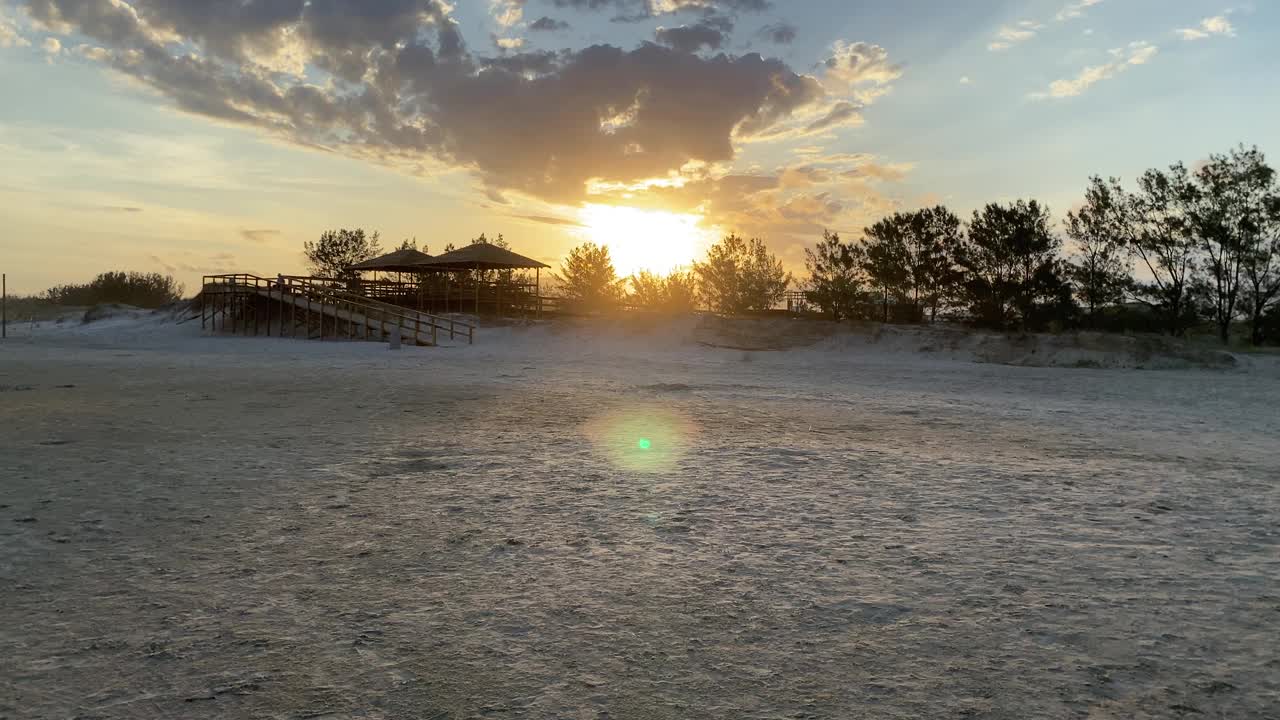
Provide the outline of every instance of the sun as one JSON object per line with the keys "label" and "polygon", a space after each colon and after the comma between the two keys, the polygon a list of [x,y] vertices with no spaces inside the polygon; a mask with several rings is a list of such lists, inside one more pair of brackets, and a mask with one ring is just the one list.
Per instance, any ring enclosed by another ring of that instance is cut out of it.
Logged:
{"label": "sun", "polygon": [[591,204],[583,207],[579,212],[580,229],[578,233],[583,239],[608,247],[618,276],[625,277],[643,270],[665,275],[677,269],[689,267],[710,245],[714,238],[714,232],[700,225],[702,218],[698,215],[618,206]]}

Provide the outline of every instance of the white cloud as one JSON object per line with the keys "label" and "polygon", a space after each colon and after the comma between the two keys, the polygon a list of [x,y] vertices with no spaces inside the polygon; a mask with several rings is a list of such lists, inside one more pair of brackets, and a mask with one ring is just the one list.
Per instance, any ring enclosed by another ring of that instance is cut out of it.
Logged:
{"label": "white cloud", "polygon": [[1063,8],[1055,17],[1056,21],[1061,22],[1081,17],[1085,14],[1085,10],[1099,4],[1104,0],[1078,0]]}
{"label": "white cloud", "polygon": [[526,0],[490,0],[490,10],[496,22],[503,28],[509,28],[521,22],[523,18],[523,10]]}
{"label": "white cloud", "polygon": [[49,55],[56,55],[60,53],[63,47],[57,38],[49,37],[44,40],[42,44],[43,50]]}
{"label": "white cloud", "polygon": [[1073,78],[1057,80],[1051,83],[1048,91],[1035,93],[1031,97],[1038,99],[1054,98],[1059,99],[1079,96],[1096,83],[1109,79],[1135,66],[1145,65],[1153,59],[1158,52],[1158,47],[1147,42],[1132,42],[1128,47],[1111,50],[1112,60],[1105,64],[1087,67]]}
{"label": "white cloud", "polygon": [[0,48],[28,47],[31,43],[20,34],[16,26],[7,18],[2,14],[0,14]]}
{"label": "white cloud", "polygon": [[832,47],[832,56],[825,62],[825,72],[822,79],[824,85],[832,94],[853,99],[864,104],[869,104],[891,91],[891,84],[903,75],[902,66],[889,62],[887,50],[880,46],[864,42],[849,43],[838,40]]}
{"label": "white cloud", "polygon": [[1180,29],[1176,32],[1185,40],[1196,40],[1203,39],[1213,36],[1234,37],[1236,33],[1234,27],[1225,14],[1204,19],[1198,27]]}
{"label": "white cloud", "polygon": [[1043,29],[1044,25],[1033,21],[1025,20],[1012,25],[1004,25],[997,31],[995,39],[987,46],[990,51],[1000,51],[1008,49],[1014,45],[1022,43],[1035,37],[1039,30]]}
{"label": "white cloud", "polygon": [[504,50],[512,50],[521,48],[524,44],[524,40],[521,38],[499,38],[495,37],[494,42],[497,47]]}
{"label": "white cloud", "polygon": [[959,83],[962,85],[970,85],[972,81],[969,76],[964,76],[960,78]]}

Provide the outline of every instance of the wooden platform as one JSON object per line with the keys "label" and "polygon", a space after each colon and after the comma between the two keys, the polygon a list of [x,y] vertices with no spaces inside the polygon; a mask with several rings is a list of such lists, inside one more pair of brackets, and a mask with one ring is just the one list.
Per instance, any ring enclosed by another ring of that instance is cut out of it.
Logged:
{"label": "wooden platform", "polygon": [[281,277],[269,279],[247,274],[204,276],[201,307],[202,327],[211,332],[270,336],[389,341],[397,329],[404,343],[423,346],[438,346],[443,340],[474,342],[474,325],[381,302],[311,278]]}

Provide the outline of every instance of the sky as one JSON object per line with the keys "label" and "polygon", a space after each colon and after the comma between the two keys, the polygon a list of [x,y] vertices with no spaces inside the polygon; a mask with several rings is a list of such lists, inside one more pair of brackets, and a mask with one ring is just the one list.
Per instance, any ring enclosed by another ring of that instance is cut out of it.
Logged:
{"label": "sky", "polygon": [[432,254],[480,235],[503,235],[517,251],[556,266],[572,247],[588,240],[609,245],[620,273],[685,266],[725,232],[764,238],[791,270],[803,275],[803,250],[831,228],[848,239],[888,212],[944,203],[963,217],[988,202],[1035,197],[1061,216],[1079,202],[1091,174],[1132,179],[1144,169],[1200,160],[1244,142],[1280,154],[1280,2],[1217,0],[884,0],[0,0],[0,266],[13,293],[33,293],[110,269],[168,272],[195,289],[203,274],[236,271],[268,275],[304,271],[302,244],[335,227],[377,230],[385,247],[413,237]]}

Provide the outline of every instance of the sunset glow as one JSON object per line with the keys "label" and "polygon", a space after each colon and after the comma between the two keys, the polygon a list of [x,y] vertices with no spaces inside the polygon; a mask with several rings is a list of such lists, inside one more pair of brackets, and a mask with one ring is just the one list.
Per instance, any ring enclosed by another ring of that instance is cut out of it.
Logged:
{"label": "sunset glow", "polygon": [[619,275],[625,277],[642,270],[646,270],[665,275],[678,268],[691,266],[715,239],[714,230],[700,225],[702,218],[698,215],[606,205],[586,205],[580,211],[581,239],[608,246],[615,267]]}

